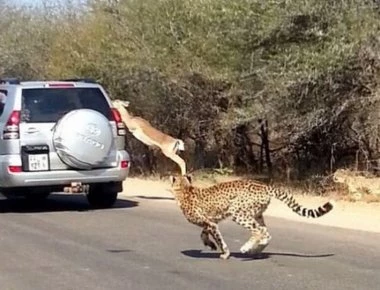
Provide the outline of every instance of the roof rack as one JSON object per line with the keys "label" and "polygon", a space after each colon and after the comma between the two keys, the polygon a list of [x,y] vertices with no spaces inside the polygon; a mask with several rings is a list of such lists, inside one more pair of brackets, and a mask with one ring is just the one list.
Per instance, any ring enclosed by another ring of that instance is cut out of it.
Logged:
{"label": "roof rack", "polygon": [[68,79],[64,79],[59,81],[75,82],[93,83],[97,83],[98,82],[94,79],[90,78],[72,78]]}
{"label": "roof rack", "polygon": [[20,80],[17,78],[0,78],[0,84],[20,84]]}

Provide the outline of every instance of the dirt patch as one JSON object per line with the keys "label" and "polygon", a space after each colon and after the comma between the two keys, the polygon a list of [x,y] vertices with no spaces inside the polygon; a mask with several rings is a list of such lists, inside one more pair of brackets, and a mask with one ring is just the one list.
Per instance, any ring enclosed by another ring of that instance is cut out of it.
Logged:
{"label": "dirt patch", "polygon": [[[340,200],[336,201],[335,209],[330,213],[318,219],[306,219],[295,214],[286,206],[281,202],[274,199],[271,204],[266,213],[268,215],[303,222],[343,228],[376,232],[380,233],[380,203],[351,202]],[[173,197],[170,191],[170,185],[168,180],[133,178],[128,178],[124,183],[124,191],[121,197],[129,197],[172,201]],[[308,207],[316,207],[328,201],[329,197],[321,197],[301,195],[294,195],[299,202]],[[236,177],[229,177],[227,178],[217,178],[213,180],[199,180],[194,183],[199,186],[206,186],[224,180],[229,180],[236,179]]]}

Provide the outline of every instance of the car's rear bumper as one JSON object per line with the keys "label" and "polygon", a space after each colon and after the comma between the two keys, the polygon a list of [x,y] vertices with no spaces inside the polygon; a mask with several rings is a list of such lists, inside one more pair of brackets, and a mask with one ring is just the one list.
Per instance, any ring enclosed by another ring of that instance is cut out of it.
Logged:
{"label": "car's rear bumper", "polygon": [[[93,183],[116,182],[125,180],[128,176],[130,165],[130,159],[126,151],[122,151],[117,167],[89,170],[55,170],[39,172],[10,172],[8,168],[10,166],[17,166],[21,165],[21,160],[19,155],[0,155],[0,188],[25,187],[47,186],[62,185],[66,185],[72,182]],[[125,160],[129,162],[128,168],[121,168],[121,160]]]}

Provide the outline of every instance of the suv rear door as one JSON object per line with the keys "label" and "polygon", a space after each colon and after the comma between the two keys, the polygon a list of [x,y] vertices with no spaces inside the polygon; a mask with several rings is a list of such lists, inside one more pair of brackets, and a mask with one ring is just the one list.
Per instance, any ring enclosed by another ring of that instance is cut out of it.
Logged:
{"label": "suv rear door", "polygon": [[[35,87],[22,87],[21,95],[20,150],[27,148],[32,150],[34,146],[41,146],[37,149],[42,150],[47,149],[42,145],[47,145],[49,150],[50,170],[60,170],[69,169],[69,166],[64,163],[57,154],[53,142],[53,138],[54,127],[57,121],[64,115],[72,110],[81,109],[91,109],[102,113],[112,124],[115,128],[115,124],[110,106],[100,87],[96,86],[88,87],[75,86],[69,83],[64,83],[47,86]],[[116,166],[116,149],[115,147],[108,159],[101,167],[112,167]],[[117,133],[113,130],[115,138]]]}

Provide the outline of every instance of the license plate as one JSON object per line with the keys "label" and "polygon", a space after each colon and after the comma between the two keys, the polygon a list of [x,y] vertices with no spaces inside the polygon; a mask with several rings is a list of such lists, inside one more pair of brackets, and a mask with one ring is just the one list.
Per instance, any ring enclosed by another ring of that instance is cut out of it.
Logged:
{"label": "license plate", "polygon": [[45,171],[49,169],[48,155],[46,154],[29,154],[28,157],[29,171]]}

